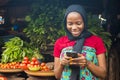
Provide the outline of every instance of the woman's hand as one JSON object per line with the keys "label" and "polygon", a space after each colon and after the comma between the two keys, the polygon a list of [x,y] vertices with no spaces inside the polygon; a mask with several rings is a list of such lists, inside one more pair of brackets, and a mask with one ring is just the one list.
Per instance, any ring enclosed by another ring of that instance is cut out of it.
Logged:
{"label": "woman's hand", "polygon": [[70,65],[78,65],[82,67],[83,67],[87,66],[88,62],[86,58],[83,54],[79,54],[78,52],[78,58],[72,58],[72,62],[70,62]]}
{"label": "woman's hand", "polygon": [[63,58],[61,59],[60,64],[64,66],[67,65],[69,65],[70,61],[71,61],[72,57],[69,57],[65,54]]}

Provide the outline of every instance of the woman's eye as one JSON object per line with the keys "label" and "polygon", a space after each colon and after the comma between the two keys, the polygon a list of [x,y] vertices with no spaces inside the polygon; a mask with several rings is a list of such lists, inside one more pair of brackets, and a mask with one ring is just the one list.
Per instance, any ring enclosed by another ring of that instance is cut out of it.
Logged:
{"label": "woman's eye", "polygon": [[81,25],[81,22],[78,22],[77,25]]}
{"label": "woman's eye", "polygon": [[68,25],[72,25],[72,23],[67,23]]}
{"label": "woman's eye", "polygon": [[67,25],[71,25],[70,26],[75,24],[76,25],[81,25],[82,23],[83,22],[78,22],[74,23],[68,22]]}

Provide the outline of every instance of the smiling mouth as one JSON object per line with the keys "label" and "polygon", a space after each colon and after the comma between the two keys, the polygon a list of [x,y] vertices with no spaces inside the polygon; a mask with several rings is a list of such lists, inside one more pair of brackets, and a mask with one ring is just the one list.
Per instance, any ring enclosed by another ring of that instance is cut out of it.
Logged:
{"label": "smiling mouth", "polygon": [[71,33],[75,36],[79,36],[81,32],[77,31],[79,32],[73,32]]}
{"label": "smiling mouth", "polygon": [[73,34],[79,34],[81,32],[79,31],[72,31]]}

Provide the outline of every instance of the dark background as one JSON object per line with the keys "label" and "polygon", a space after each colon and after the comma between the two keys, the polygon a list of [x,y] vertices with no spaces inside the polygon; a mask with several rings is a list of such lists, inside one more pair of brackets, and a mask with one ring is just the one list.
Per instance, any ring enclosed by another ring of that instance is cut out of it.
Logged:
{"label": "dark background", "polygon": [[44,7],[44,4],[48,4],[57,5],[61,7],[65,7],[65,8],[69,6],[71,4],[80,4],[84,6],[87,12],[90,12],[94,14],[102,14],[104,18],[108,19],[108,22],[107,23],[111,25],[110,31],[113,35],[117,35],[120,31],[120,20],[118,19],[117,18],[118,15],[120,15],[120,5],[119,7],[120,0],[0,0],[0,15],[4,17],[5,19],[5,23],[4,25],[0,25],[1,27],[5,27],[7,29],[6,27],[10,27],[11,26],[10,24],[12,20],[10,19],[16,18],[18,19],[20,24],[21,28],[24,28],[25,24],[22,20],[25,16],[26,15],[30,12],[30,7],[32,3],[38,3],[43,4]]}

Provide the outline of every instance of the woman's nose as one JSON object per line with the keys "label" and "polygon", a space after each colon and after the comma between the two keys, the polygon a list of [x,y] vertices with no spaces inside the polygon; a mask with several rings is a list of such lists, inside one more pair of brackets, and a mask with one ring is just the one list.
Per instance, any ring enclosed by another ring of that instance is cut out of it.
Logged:
{"label": "woman's nose", "polygon": [[77,29],[77,25],[73,25],[72,28],[73,29]]}

